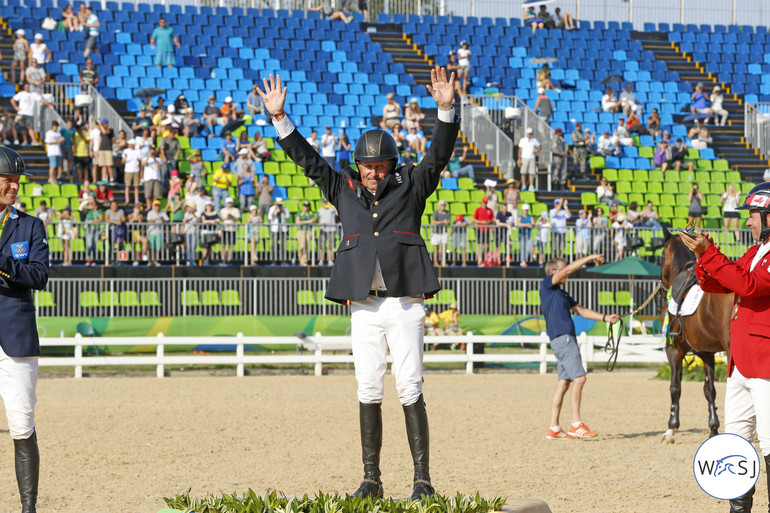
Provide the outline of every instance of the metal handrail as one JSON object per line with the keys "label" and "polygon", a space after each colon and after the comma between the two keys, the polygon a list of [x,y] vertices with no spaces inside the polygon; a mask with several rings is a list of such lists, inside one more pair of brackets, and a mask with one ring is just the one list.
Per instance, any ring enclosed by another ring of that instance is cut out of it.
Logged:
{"label": "metal handrail", "polygon": [[759,102],[757,103],[745,104],[744,137],[754,147],[760,150],[760,152],[766,155],[770,152],[770,102]]}
{"label": "metal handrail", "polygon": [[[90,85],[82,85],[78,83],[54,82],[46,82],[44,86],[44,93],[53,105],[59,116],[60,123],[63,123],[63,119],[79,119],[92,120],[107,119],[111,128],[117,133],[122,130],[126,132],[126,139],[134,138],[134,133],[130,126],[99,92],[96,88]],[[88,105],[80,107],[76,106],[76,99],[80,96],[90,97],[91,101]],[[50,123],[53,119],[42,118],[40,127],[43,132],[50,127]]]}

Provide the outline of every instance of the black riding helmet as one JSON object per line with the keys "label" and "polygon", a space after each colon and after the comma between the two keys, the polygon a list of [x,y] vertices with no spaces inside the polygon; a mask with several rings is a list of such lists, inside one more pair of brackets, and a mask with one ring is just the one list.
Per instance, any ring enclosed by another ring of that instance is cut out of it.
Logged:
{"label": "black riding helmet", "polygon": [[765,182],[755,186],[750,190],[745,199],[743,205],[736,208],[739,210],[757,210],[760,212],[761,226],[760,242],[764,242],[770,234],[770,227],[768,227],[766,220],[766,214],[770,213],[770,182]]}
{"label": "black riding helmet", "polygon": [[25,163],[19,154],[15,151],[7,147],[0,146],[0,175],[27,175]]}
{"label": "black riding helmet", "polygon": [[355,161],[365,162],[369,162],[393,160],[395,165],[399,159],[399,152],[396,142],[390,134],[380,129],[374,129],[365,132],[358,138],[355,148]]}

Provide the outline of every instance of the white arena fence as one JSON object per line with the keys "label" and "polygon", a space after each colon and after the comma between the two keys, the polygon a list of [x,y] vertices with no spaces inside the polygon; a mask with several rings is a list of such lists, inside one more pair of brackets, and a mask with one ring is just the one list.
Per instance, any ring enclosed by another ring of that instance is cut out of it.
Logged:
{"label": "white arena fence", "polygon": [[[329,278],[317,277],[222,277],[147,278],[51,278],[46,290],[34,293],[39,317],[112,317],[257,316],[332,315],[349,315],[349,307],[323,299]],[[543,278],[465,278],[441,277],[442,290],[434,297],[426,300],[426,304],[438,312],[448,309],[451,302],[456,304],[461,315],[520,316],[531,319],[540,315],[539,288]],[[598,274],[593,278],[571,278],[567,284],[567,291],[583,305],[603,313],[626,314],[641,303],[657,288],[658,278],[610,278]],[[638,315],[657,316],[662,305],[656,300],[649,303]]]}
{"label": "white arena fence", "polygon": [[[300,225],[286,224],[278,228],[269,224],[241,224],[127,223],[121,238],[115,225],[104,223],[74,223],[70,240],[62,240],[59,222],[49,222],[47,226],[51,264],[63,263],[65,244],[72,250],[72,263],[81,264],[88,260],[105,265],[130,265],[134,262],[145,265],[155,260],[163,264],[183,265],[190,255],[195,260],[203,259],[203,247],[210,247],[209,264],[222,263],[222,249],[232,249],[232,259],[228,262],[234,265],[299,264],[299,238],[302,233]],[[436,254],[436,265],[461,265],[464,255],[468,265],[475,266],[479,249],[483,260],[490,251],[499,256],[499,266],[516,266],[523,260],[545,262],[557,256],[570,260],[581,255],[578,251],[578,234],[574,225],[562,229],[540,228],[521,228],[514,226],[492,226],[486,232],[472,224],[473,211],[464,215],[469,227],[443,227],[423,223],[421,234],[431,255]],[[625,256],[649,249],[654,244],[656,257],[661,254],[663,232],[649,228],[636,228],[619,231],[611,228],[588,229],[587,253],[602,253],[608,261],[617,258],[621,240]],[[341,225],[327,226],[313,225],[308,244],[308,265],[316,265],[327,258],[328,251],[335,252],[343,237]],[[739,237],[737,242],[732,231],[708,229],[724,248],[741,256],[752,242],[750,230],[738,230]],[[571,206],[573,216],[582,206]]]}
{"label": "white arena fence", "polygon": [[[283,337],[245,337],[240,334],[235,337],[165,337],[161,334],[155,337],[82,338],[78,335],[72,338],[41,338],[41,347],[74,347],[74,357],[45,356],[38,359],[41,367],[74,367],[74,378],[83,378],[83,367],[131,366],[148,365],[155,366],[158,379],[165,376],[167,366],[205,365],[221,365],[234,366],[238,377],[245,376],[245,365],[306,365],[313,368],[316,376],[322,375],[325,364],[353,364],[350,337],[343,336]],[[440,363],[465,364],[465,373],[472,374],[476,363],[517,364],[526,363],[537,364],[540,375],[546,373],[548,364],[557,362],[548,349],[548,337],[544,332],[533,336],[480,336],[469,333],[463,336],[425,336],[426,347],[433,343],[448,344],[466,344],[464,352],[441,353],[426,352],[424,358],[425,364]],[[667,362],[663,345],[659,336],[634,335],[621,338],[617,362],[624,363],[660,364]],[[604,350],[606,337],[588,336],[582,332],[577,339],[584,364],[606,362],[609,356]],[[96,343],[100,347],[133,345],[156,346],[155,355],[86,356],[83,351]],[[166,354],[166,347],[191,344],[235,346],[235,355],[193,355]],[[525,354],[501,353],[474,353],[474,345],[491,343],[520,345],[537,343],[539,351]],[[260,354],[246,354],[248,345],[284,345],[289,349],[296,348],[296,354],[275,354],[264,352]]]}

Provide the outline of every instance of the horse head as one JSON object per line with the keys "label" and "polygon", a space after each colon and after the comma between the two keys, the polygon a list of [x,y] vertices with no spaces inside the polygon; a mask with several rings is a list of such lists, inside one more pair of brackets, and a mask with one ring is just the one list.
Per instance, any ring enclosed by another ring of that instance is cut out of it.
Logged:
{"label": "horse head", "polygon": [[662,229],[666,242],[663,255],[663,262],[661,274],[661,281],[667,290],[670,286],[675,276],[696,260],[694,253],[687,248],[678,236],[672,235],[664,223]]}

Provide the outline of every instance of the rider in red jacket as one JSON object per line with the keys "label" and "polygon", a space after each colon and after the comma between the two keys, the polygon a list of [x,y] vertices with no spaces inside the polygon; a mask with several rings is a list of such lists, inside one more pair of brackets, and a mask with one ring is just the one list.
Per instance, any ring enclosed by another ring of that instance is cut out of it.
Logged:
{"label": "rider in red jacket", "polygon": [[[705,233],[697,234],[692,237],[680,232],[680,236],[685,245],[695,253],[697,260],[696,272],[701,288],[709,293],[735,293],[735,303],[731,323],[731,341],[725,407],[725,432],[736,433],[749,441],[756,432],[766,464],[766,472],[770,462],[770,204],[770,181],[754,186],[747,196],[740,210],[749,210],[750,214],[747,224],[757,245],[753,246],[737,262],[731,262],[714,243],[712,238]],[[731,513],[751,512],[754,487],[746,495],[730,501]],[[768,494],[770,499],[770,473],[768,473]]]}

